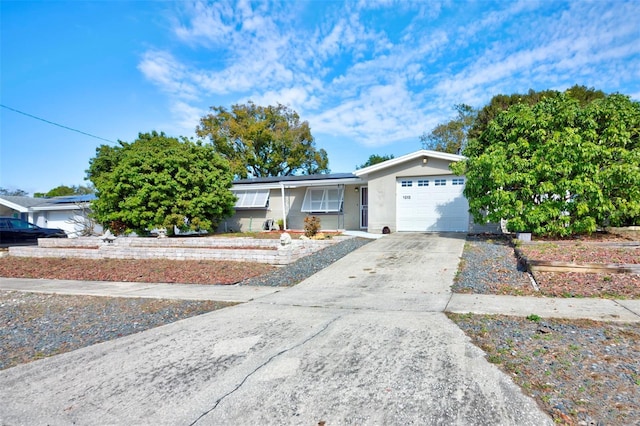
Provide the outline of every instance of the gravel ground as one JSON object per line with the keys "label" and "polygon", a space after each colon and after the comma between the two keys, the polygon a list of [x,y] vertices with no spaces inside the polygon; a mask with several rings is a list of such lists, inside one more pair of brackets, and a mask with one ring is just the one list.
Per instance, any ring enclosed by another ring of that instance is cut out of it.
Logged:
{"label": "gravel ground", "polygon": [[533,316],[528,319],[499,316],[488,316],[449,314],[450,318],[482,349],[487,353],[487,359],[505,371],[524,392],[536,399],[540,407],[551,415],[557,424],[576,425],[640,425],[640,326],[636,324],[617,324],[589,321],[543,320]]}
{"label": "gravel ground", "polygon": [[[551,297],[591,297],[629,299],[640,299],[640,274],[624,274],[557,272],[536,272],[534,282],[531,275],[524,271],[518,263],[513,246],[509,240],[505,238],[477,235],[468,237],[457,276],[453,288],[454,292],[465,293],[523,295]],[[563,244],[559,247],[553,242],[534,245],[521,246],[520,249],[529,259],[551,261],[556,259],[556,255],[562,260],[572,259],[578,262],[607,263],[636,263],[640,262],[637,249],[633,248],[622,249],[613,247],[595,247],[579,243]]]}
{"label": "gravel ground", "polygon": [[241,282],[240,285],[277,286],[292,286],[300,282],[328,266],[352,251],[370,242],[370,239],[360,238],[351,238],[330,246],[320,251],[300,259],[291,264],[257,277],[248,279]]}
{"label": "gravel ground", "polygon": [[[20,364],[128,335],[172,322],[232,305],[231,303],[182,301],[152,299],[49,295],[20,292],[0,291],[0,370]],[[245,280],[242,285],[293,286],[371,240],[361,238],[353,238],[338,243],[260,277]]]}
{"label": "gravel ground", "polygon": [[154,299],[97,297],[89,296],[70,296],[7,291],[0,291],[0,370],[31,361],[117,338],[232,305],[232,303],[205,301],[178,301]]}
{"label": "gravel ground", "polygon": [[[541,408],[550,414],[558,424],[575,425],[640,425],[640,324],[614,324],[590,321],[575,321],[542,319],[532,314],[528,319],[500,316],[449,314],[450,318],[481,348],[487,353],[487,359],[501,368],[528,394],[535,398]],[[454,285],[455,291],[491,294],[540,294],[535,291],[527,274],[519,270],[512,246],[505,240],[474,236],[469,236]]]}
{"label": "gravel ground", "polygon": [[508,239],[503,237],[468,236],[465,245],[459,271],[452,286],[453,292],[466,293],[493,294],[530,294],[535,291],[528,273],[519,268],[513,247]]}

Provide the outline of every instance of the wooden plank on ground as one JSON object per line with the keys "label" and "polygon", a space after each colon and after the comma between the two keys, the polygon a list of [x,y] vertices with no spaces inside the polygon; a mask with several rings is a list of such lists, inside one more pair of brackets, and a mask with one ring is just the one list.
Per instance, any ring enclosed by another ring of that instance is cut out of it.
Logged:
{"label": "wooden plank on ground", "polygon": [[549,261],[527,260],[526,263],[530,271],[535,272],[567,272],[590,273],[633,273],[640,274],[640,264],[604,264],[588,263],[582,264],[554,261]]}

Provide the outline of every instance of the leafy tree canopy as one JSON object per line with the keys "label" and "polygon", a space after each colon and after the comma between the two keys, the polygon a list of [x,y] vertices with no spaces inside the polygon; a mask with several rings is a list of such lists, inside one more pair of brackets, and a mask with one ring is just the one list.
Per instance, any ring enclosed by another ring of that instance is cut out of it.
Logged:
{"label": "leafy tree canopy", "polygon": [[92,194],[96,191],[92,187],[79,185],[80,186],[71,186],[61,185],[52,189],[46,193],[34,193],[34,197],[53,197],[62,196],[81,195]]}
{"label": "leafy tree canopy", "polygon": [[13,196],[28,196],[28,192],[25,191],[21,189],[10,190],[5,188],[0,188],[0,195]]}
{"label": "leafy tree canopy", "polygon": [[97,198],[91,205],[97,221],[116,231],[125,230],[143,232],[158,227],[166,227],[172,231],[174,224],[184,228],[186,218],[191,229],[213,230],[220,220],[233,214],[235,197],[229,189],[233,178],[227,162],[217,154],[212,146],[190,141],[185,138],[177,139],[155,132],[140,134],[134,143],[119,142],[119,146],[102,145],[96,149],[96,156],[90,160],[87,178],[95,185]]}
{"label": "leafy tree canopy", "polygon": [[457,117],[446,123],[439,124],[429,133],[424,133],[420,138],[423,149],[427,149],[455,154],[459,154],[463,150],[467,143],[468,133],[475,121],[478,112],[470,106],[465,104],[457,104],[454,108],[457,112]]}
{"label": "leafy tree canopy", "polygon": [[626,96],[617,93],[586,102],[567,93],[543,98],[536,103],[516,103],[494,117],[477,139],[471,139],[464,153],[468,159],[451,166],[455,173],[467,175],[465,194],[469,201],[470,211],[477,222],[508,220],[508,228],[513,231],[529,231],[543,235],[565,235],[594,232],[599,226],[620,226],[640,223],[640,103],[632,101]]}
{"label": "leafy tree canopy", "polygon": [[[524,104],[532,106],[545,99],[559,96],[562,92],[551,90],[535,91],[531,89],[525,94],[497,95],[493,97],[489,103],[478,111],[474,121],[468,131],[468,138],[477,138],[487,127],[489,122],[502,112],[517,104]],[[564,91],[565,95],[578,101],[582,107],[596,99],[602,99],[606,96],[605,92],[584,86],[576,85]]]}
{"label": "leafy tree canopy", "polygon": [[253,177],[284,176],[300,173],[307,174],[328,173],[328,156],[324,149],[317,150],[307,121],[301,122],[296,112],[281,104],[265,107],[255,105],[252,101],[245,104],[233,105],[230,111],[222,107],[211,107],[213,113],[202,118],[195,132],[201,137],[208,137],[216,151],[230,162],[232,173],[240,178]]}
{"label": "leafy tree canopy", "polygon": [[[547,98],[559,96],[561,92],[553,90],[538,91],[530,90],[525,94],[516,94],[507,95],[501,94],[494,96],[488,104],[478,110],[466,104],[460,104],[453,106],[458,115],[448,122],[437,125],[431,132],[423,134],[420,138],[423,148],[456,154],[463,151],[469,139],[477,138],[487,127],[489,122],[502,112],[517,104],[524,104],[532,106]],[[565,95],[578,101],[580,105],[584,106],[594,100],[604,98],[607,94],[597,89],[575,85],[565,91]]]}
{"label": "leafy tree canopy", "polygon": [[394,158],[394,156],[392,155],[380,155],[374,154],[369,157],[367,161],[359,166],[356,166],[356,169],[360,169],[374,165]]}

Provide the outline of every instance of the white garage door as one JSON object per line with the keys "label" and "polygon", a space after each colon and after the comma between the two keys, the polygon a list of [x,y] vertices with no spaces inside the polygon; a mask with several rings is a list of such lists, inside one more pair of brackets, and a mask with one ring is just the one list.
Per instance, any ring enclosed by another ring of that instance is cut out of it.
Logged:
{"label": "white garage door", "polygon": [[467,232],[469,222],[468,203],[463,194],[465,179],[457,176],[446,175],[442,176],[431,176],[404,178],[397,178],[397,194],[396,207],[397,231],[432,232],[441,232],[445,231],[460,232]]}

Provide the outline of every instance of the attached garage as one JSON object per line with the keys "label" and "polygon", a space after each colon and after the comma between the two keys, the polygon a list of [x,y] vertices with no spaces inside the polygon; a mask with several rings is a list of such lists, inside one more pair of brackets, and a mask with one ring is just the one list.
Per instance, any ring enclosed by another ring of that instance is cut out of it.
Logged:
{"label": "attached garage", "polygon": [[409,177],[397,178],[396,187],[396,218],[397,222],[396,227],[398,231],[429,232],[467,232],[469,223],[468,203],[463,194],[464,184],[464,178],[450,175]]}
{"label": "attached garage", "polygon": [[463,160],[464,156],[427,150],[421,150],[355,171],[354,174],[367,182],[368,204],[368,232],[378,233],[388,228],[392,232],[468,232],[471,227],[468,202],[464,196],[465,177],[456,175],[451,170],[451,164]]}

